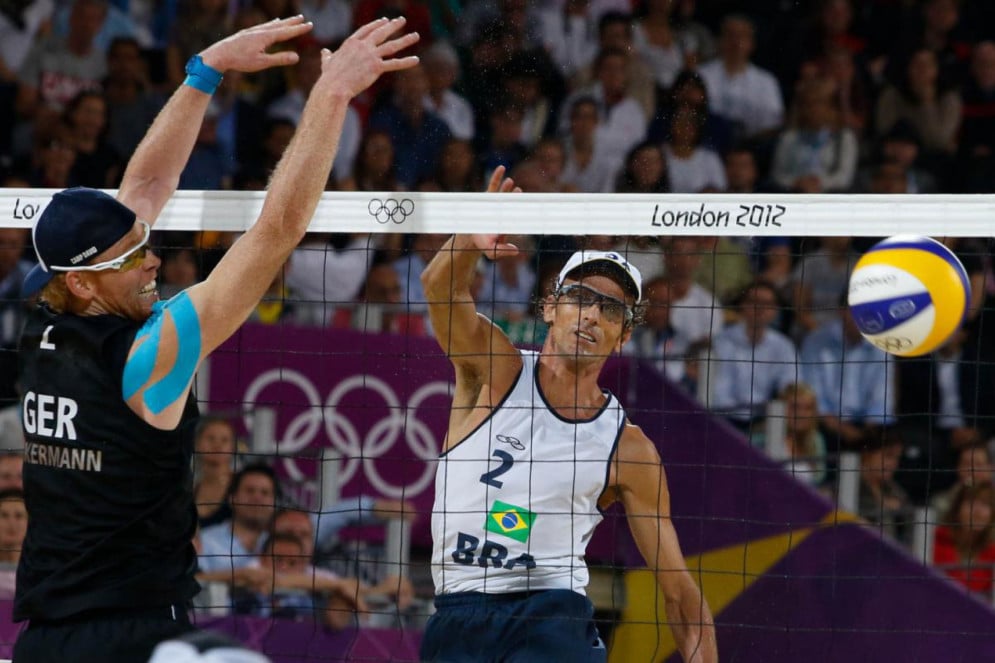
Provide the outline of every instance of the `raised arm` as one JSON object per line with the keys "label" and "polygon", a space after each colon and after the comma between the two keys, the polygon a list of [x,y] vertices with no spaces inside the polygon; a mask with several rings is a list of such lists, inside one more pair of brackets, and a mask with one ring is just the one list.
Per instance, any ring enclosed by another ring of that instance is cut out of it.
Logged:
{"label": "raised arm", "polygon": [[[511,357],[517,357],[517,351],[501,330],[478,312],[470,291],[480,257],[485,253],[496,260],[517,254],[518,248],[504,241],[501,235],[453,235],[439,251],[421,275],[432,327],[440,346],[455,366],[457,382],[452,415],[457,416],[475,404],[481,385],[492,385],[495,371],[500,371],[505,379],[497,381],[510,383],[520,368]],[[489,181],[488,192],[505,192],[519,191],[510,178],[504,178],[504,167],[497,167]]]}
{"label": "raised arm", "polygon": [[416,42],[419,36],[413,33],[394,39],[390,37],[404,26],[404,18],[380,19],[358,29],[334,54],[325,49],[322,54],[322,74],[309,95],[298,129],[275,170],[257,223],[232,246],[207,280],[188,289],[157,309],[137,336],[124,371],[123,394],[132,409],[150,423],[163,429],[177,425],[194,372],[200,361],[238,329],[253,310],[298,242],[303,238],[328,178],[349,100],[374,82],[383,72],[410,67],[418,61],[415,57],[395,59],[391,56]]}
{"label": "raised arm", "polygon": [[[187,85],[180,85],[155,120],[131,158],[122,179],[118,199],[137,213],[138,218],[152,224],[174,192],[195,144],[211,95]],[[294,51],[265,52],[274,44],[290,40],[309,32],[313,26],[300,16],[272,21],[243,30],[208,47],[200,55],[204,63],[222,73],[229,70],[252,72],[275,66],[289,65],[297,62],[298,56]]]}
{"label": "raised arm", "polygon": [[616,491],[614,497],[622,501],[633,537],[648,567],[653,570],[664,597],[667,618],[684,661],[688,663],[715,663],[718,659],[714,621],[705,598],[688,571],[670,515],[670,501],[665,473],[655,447],[639,428],[627,424],[612,463],[610,484]]}

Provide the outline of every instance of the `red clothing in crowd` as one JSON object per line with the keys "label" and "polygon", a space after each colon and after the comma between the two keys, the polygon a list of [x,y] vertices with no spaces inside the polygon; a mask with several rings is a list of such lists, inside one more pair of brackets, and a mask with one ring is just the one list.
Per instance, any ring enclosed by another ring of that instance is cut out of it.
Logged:
{"label": "red clothing in crowd", "polygon": [[943,567],[943,571],[949,576],[972,591],[990,595],[995,581],[995,543],[990,543],[984,548],[969,563],[962,558],[960,552],[956,546],[953,533],[948,527],[940,526],[936,528],[934,548],[934,564]]}

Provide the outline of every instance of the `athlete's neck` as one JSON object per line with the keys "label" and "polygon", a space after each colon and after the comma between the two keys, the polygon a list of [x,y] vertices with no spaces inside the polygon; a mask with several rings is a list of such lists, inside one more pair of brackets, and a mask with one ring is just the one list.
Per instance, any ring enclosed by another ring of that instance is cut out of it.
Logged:
{"label": "athlete's neck", "polygon": [[546,400],[550,407],[561,416],[567,419],[586,419],[596,414],[604,405],[605,397],[598,384],[598,380],[604,361],[580,362],[557,356],[547,347],[542,352],[536,368],[539,385]]}

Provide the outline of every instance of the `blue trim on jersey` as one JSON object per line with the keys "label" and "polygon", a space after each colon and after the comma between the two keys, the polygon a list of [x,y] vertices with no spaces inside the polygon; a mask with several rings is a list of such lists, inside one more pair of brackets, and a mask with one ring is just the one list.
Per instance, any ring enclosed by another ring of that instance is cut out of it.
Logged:
{"label": "blue trim on jersey", "polygon": [[143,395],[144,404],[155,414],[159,414],[184,394],[197,368],[201,352],[201,330],[196,309],[186,292],[182,292],[170,300],[153,306],[153,314],[139,332],[139,339],[146,334],[150,337],[137,349],[125,366],[123,389],[125,401],[134,395],[150,378],[158,355],[165,310],[169,310],[176,328],[177,340],[177,354],[173,366],[167,374],[146,389]]}

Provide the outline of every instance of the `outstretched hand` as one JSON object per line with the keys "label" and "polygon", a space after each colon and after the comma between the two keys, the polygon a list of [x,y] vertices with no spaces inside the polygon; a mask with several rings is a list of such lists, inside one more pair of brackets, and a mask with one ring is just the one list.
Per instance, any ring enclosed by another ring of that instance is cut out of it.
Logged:
{"label": "outstretched hand", "polygon": [[222,72],[233,70],[250,73],[277,66],[295,65],[299,58],[297,53],[289,50],[270,53],[268,49],[275,44],[288,41],[304,35],[312,30],[313,24],[306,21],[303,16],[298,15],[290,18],[277,19],[242,30],[210,46],[199,54],[206,64]]}
{"label": "outstretched hand", "polygon": [[[520,251],[515,245],[504,241],[505,235],[471,235],[474,245],[492,259],[497,259],[515,256]],[[504,177],[506,170],[504,166],[498,166],[491,175],[487,189],[487,193],[522,193],[521,188],[516,186],[512,178]]]}
{"label": "outstretched hand", "polygon": [[318,85],[334,85],[337,91],[352,97],[357,95],[375,82],[381,74],[410,68],[419,63],[418,56],[394,58],[395,54],[416,43],[420,38],[418,33],[407,33],[395,38],[391,36],[404,27],[406,20],[402,17],[392,19],[380,18],[357,29],[334,53],[324,48],[322,52],[322,75]]}

